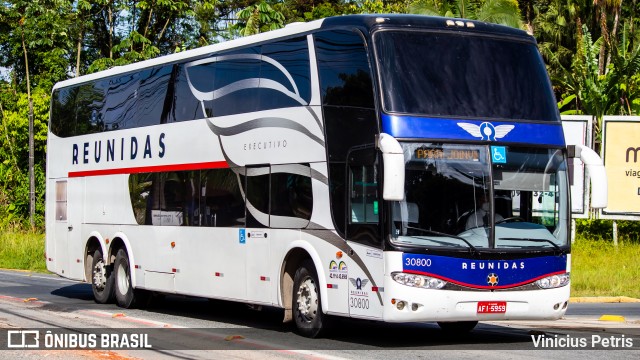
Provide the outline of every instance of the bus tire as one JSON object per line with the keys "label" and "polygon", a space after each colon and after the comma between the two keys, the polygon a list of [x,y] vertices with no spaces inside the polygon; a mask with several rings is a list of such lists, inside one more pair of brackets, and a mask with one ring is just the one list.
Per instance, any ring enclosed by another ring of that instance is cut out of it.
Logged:
{"label": "bus tire", "polygon": [[92,290],[94,297],[96,303],[103,304],[110,303],[113,299],[113,291],[114,277],[112,273],[111,268],[106,265],[104,261],[102,251],[99,249],[94,252],[91,267],[91,278]]}
{"label": "bus tire", "polygon": [[114,266],[115,283],[114,286],[115,295],[118,306],[125,308],[131,308],[135,306],[136,298],[131,279],[131,273],[128,255],[125,249],[119,249],[116,255]]}
{"label": "bus tire", "polygon": [[292,305],[293,316],[298,333],[303,336],[311,338],[318,337],[326,326],[327,316],[323,314],[320,292],[320,288],[316,271],[313,262],[308,260],[303,262],[301,266],[296,272],[294,278]]}
{"label": "bus tire", "polygon": [[442,330],[448,333],[467,333],[474,329],[478,322],[479,321],[461,321],[457,322],[436,322]]}

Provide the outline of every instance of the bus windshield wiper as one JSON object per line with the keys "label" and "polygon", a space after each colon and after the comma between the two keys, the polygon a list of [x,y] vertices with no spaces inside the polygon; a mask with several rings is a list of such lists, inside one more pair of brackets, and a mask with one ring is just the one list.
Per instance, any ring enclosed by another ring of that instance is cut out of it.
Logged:
{"label": "bus windshield wiper", "polygon": [[550,244],[561,254],[562,250],[557,244],[552,241],[547,239],[537,238],[524,238],[508,237],[506,238],[499,238],[499,240],[515,240],[533,242],[545,242]]}
{"label": "bus windshield wiper", "polygon": [[475,247],[467,240],[459,236],[436,231],[432,230],[419,228],[415,227],[408,226],[405,228],[421,231],[425,233],[444,237],[454,238],[462,241],[469,246],[470,250],[477,255],[479,255],[480,254],[476,247]]}

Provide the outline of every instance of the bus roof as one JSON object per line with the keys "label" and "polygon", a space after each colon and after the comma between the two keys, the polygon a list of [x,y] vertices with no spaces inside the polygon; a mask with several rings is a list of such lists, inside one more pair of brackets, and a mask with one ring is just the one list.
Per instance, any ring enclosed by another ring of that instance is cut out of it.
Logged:
{"label": "bus roof", "polygon": [[290,24],[280,29],[210,45],[190,50],[122,66],[117,66],[110,69],[62,81],[56,84],[53,90],[112,76],[133,72],[159,65],[168,64],[192,58],[236,48],[262,43],[269,40],[283,38],[298,34],[309,33],[315,30],[350,27],[360,27],[365,29],[369,32],[376,28],[392,27],[437,29],[452,31],[468,31],[476,33],[488,33],[522,38],[531,41],[535,41],[531,36],[521,30],[505,26],[464,19],[400,14],[370,14],[366,15],[353,15],[337,16],[305,23],[296,23]]}
{"label": "bus roof", "polygon": [[412,28],[424,28],[438,30],[446,30],[471,31],[477,33],[489,33],[499,35],[517,37],[523,38],[529,40],[534,39],[528,34],[522,30],[502,25],[488,23],[466,19],[451,18],[443,17],[406,14],[370,14],[368,15],[349,15],[326,18],[322,24],[322,28],[330,28],[344,26],[358,26],[363,27],[370,31],[377,27]]}

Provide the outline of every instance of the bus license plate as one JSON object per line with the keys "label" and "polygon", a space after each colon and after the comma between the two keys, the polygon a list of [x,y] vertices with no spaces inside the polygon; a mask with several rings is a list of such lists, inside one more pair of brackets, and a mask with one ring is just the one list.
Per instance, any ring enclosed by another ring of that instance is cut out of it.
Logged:
{"label": "bus license plate", "polygon": [[482,302],[478,302],[477,309],[477,313],[483,313],[487,314],[498,313],[505,313],[506,311],[506,302],[502,301],[497,301],[499,302],[491,301],[493,302],[480,301]]}

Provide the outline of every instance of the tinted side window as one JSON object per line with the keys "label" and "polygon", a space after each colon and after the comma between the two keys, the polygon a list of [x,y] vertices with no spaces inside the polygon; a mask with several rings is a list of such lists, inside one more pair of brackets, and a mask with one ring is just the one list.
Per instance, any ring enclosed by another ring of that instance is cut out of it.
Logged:
{"label": "tinted side window", "polygon": [[[75,88],[58,90],[52,101],[52,131],[60,136],[69,136],[173,122],[201,119],[207,116],[220,116],[308,104],[311,94],[309,56],[306,36],[279,42],[193,60],[183,63],[162,66],[79,85]],[[261,53],[269,58],[261,61]]]}
{"label": "tinted side window", "polygon": [[172,66],[165,66],[144,70],[141,74],[140,85],[137,93],[138,101],[137,111],[135,119],[129,127],[146,126],[160,124],[166,99],[172,72]]}
{"label": "tinted side window", "polygon": [[[336,229],[342,234],[349,232],[346,225],[352,221],[352,209],[347,209],[347,200],[350,196],[347,168],[347,153],[355,146],[373,144],[378,130],[377,118],[374,108],[373,86],[370,73],[366,47],[363,39],[357,32],[347,31],[327,31],[315,35],[315,44],[320,80],[327,145],[327,154],[329,162],[329,183],[332,215]],[[355,210],[371,210],[371,204]]]}
{"label": "tinted side window", "polygon": [[260,167],[258,168],[246,168],[246,197],[247,201],[246,205],[247,209],[246,227],[269,227],[269,191],[270,187],[269,183],[270,177],[270,167]]}
{"label": "tinted side window", "polygon": [[[262,45],[263,60],[261,64],[261,78],[265,80],[260,83],[261,92],[260,109],[270,109],[302,105],[296,98],[300,99],[307,105],[310,101],[311,92],[310,77],[310,67],[308,45],[306,36],[270,44]],[[287,93],[275,90],[278,85],[285,88]]]}
{"label": "tinted side window", "polygon": [[[129,175],[129,188],[131,204],[136,222],[141,225],[232,227],[246,227],[303,228],[309,224],[313,207],[312,188],[309,166],[296,164],[242,169],[216,169],[174,172],[140,173]],[[243,188],[246,195],[246,203],[243,195]]]}
{"label": "tinted side window", "polygon": [[151,209],[153,201],[154,189],[154,184],[158,179],[158,173],[140,173],[138,174],[131,174],[129,177],[129,186],[130,198],[135,218],[138,224],[143,225],[151,225]]}
{"label": "tinted side window", "polygon": [[[170,79],[164,102],[161,118],[161,123],[165,123],[201,119],[205,117],[203,112],[201,103],[192,92],[188,81],[186,64],[173,64],[171,67]],[[197,71],[192,73],[195,76],[204,74],[204,81],[198,82],[198,86],[205,86],[206,80],[209,75],[210,86],[204,87],[202,91],[212,91],[212,69],[194,69]]]}
{"label": "tinted side window", "polygon": [[238,176],[230,169],[213,169],[211,170],[130,174],[129,181],[130,200],[137,223],[141,225],[190,226],[243,226],[245,205],[238,183]]}
{"label": "tinted side window", "polygon": [[323,105],[349,106],[374,108],[373,88],[365,44],[361,36],[355,32],[341,30],[324,32],[315,35],[315,43],[319,72]]}
{"label": "tinted side window", "polygon": [[174,226],[183,225],[193,225],[193,212],[196,207],[194,203],[195,199],[194,192],[193,176],[192,172],[169,172],[167,173],[159,173],[158,178],[156,191],[154,193],[154,201],[152,209],[152,225],[170,225]]}
{"label": "tinted side window", "polygon": [[270,217],[271,227],[286,228],[299,228],[306,227],[311,217],[313,206],[313,197],[311,184],[310,169],[308,166],[295,165],[285,165],[281,166],[273,166],[271,177],[271,194]]}
{"label": "tinted side window", "polygon": [[84,84],[80,85],[78,91],[76,98],[76,129],[75,133],[79,135],[93,133],[103,131],[104,127],[104,109],[105,85],[105,81],[103,80],[97,82]]}
{"label": "tinted side window", "polygon": [[51,124],[51,132],[61,137],[72,136],[75,132],[76,100],[76,95],[78,91],[78,87],[57,89],[52,95]]}
{"label": "tinted side window", "polygon": [[258,91],[261,63],[258,57],[260,53],[260,47],[256,47],[233,52],[221,54],[216,56],[215,73],[213,81],[214,97],[212,112],[213,116],[220,116],[251,112],[258,110]]}
{"label": "tinted side window", "polygon": [[350,107],[324,106],[323,110],[325,121],[325,129],[327,141],[327,150],[329,162],[329,183],[331,198],[331,210],[336,228],[340,233],[345,234],[345,225],[347,221],[346,205],[345,201],[349,192],[346,185],[347,174],[345,172],[348,152],[353,146],[372,144],[378,131],[376,116],[374,109]]}
{"label": "tinted side window", "polygon": [[374,142],[378,129],[375,111],[371,109],[344,107],[330,107],[328,106],[323,108],[326,125],[326,134],[328,146],[328,153],[330,162],[339,161],[344,162],[348,152],[351,147],[359,145],[370,144]]}
{"label": "tinted side window", "polygon": [[181,181],[176,172],[170,173],[150,173],[132,174],[129,178],[129,186],[130,196],[136,220],[139,224],[152,225],[183,225],[184,223],[182,200],[184,193],[181,185]]}
{"label": "tinted side window", "polygon": [[380,245],[381,241],[379,221],[381,212],[379,197],[378,181],[379,175],[377,172],[378,166],[376,152],[371,146],[371,148],[352,151],[349,154],[349,170],[348,174],[349,178],[349,208],[347,232],[347,239],[364,243],[375,246]]}
{"label": "tinted side window", "polygon": [[106,90],[104,104],[104,121],[102,131],[113,130],[124,128],[132,127],[131,123],[135,117],[136,101],[140,75],[139,73],[132,73],[124,75],[103,80],[104,86]]}
{"label": "tinted side window", "polygon": [[234,227],[240,227],[244,225],[245,210],[245,206],[239,185],[239,177],[230,169],[213,169],[202,171],[200,188],[201,188],[200,208],[201,226]]}

